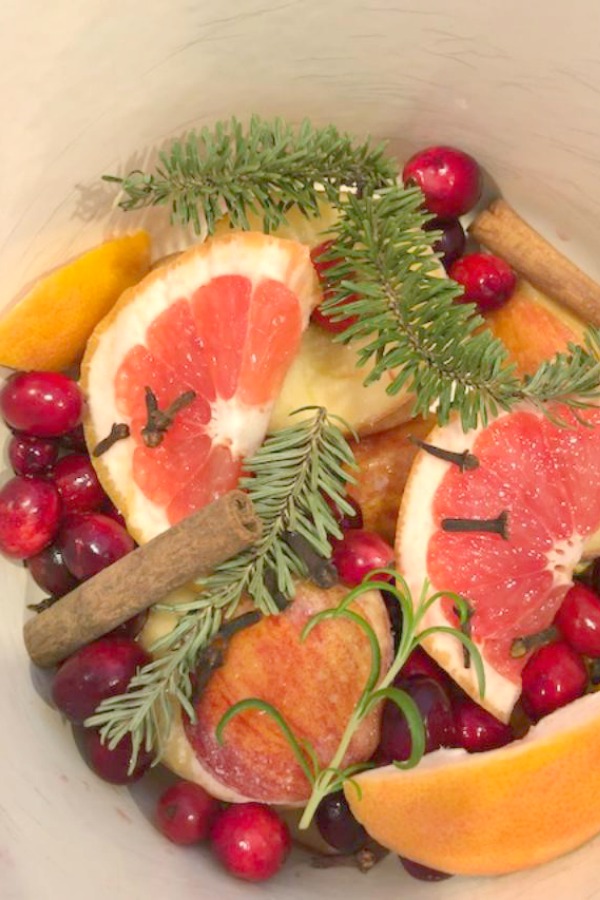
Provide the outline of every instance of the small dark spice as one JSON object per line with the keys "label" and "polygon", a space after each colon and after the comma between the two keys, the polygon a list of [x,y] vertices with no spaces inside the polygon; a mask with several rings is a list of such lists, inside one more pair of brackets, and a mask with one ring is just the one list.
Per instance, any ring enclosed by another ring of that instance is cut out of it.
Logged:
{"label": "small dark spice", "polygon": [[551,625],[547,628],[535,633],[516,638],[511,645],[511,658],[521,658],[531,651],[550,643],[559,638],[560,634],[556,626]]}
{"label": "small dark spice", "polygon": [[441,520],[441,529],[447,532],[460,533],[495,533],[500,535],[504,540],[508,540],[508,512],[504,511],[494,519],[460,518],[445,518]]}
{"label": "small dark spice", "polygon": [[278,585],[277,573],[272,569],[268,569],[265,573],[263,580],[265,589],[269,594],[275,603],[280,612],[284,611],[289,604],[290,600],[283,592],[279,590]]}
{"label": "small dark spice", "polygon": [[129,426],[125,423],[114,423],[111,427],[110,433],[96,445],[92,452],[93,457],[99,457],[111,448],[114,444],[120,440],[125,439],[130,436],[130,431]]}
{"label": "small dark spice", "polygon": [[414,436],[408,436],[411,442],[431,455],[444,461],[452,463],[458,466],[462,472],[478,468],[479,464],[478,458],[473,454],[466,450],[460,453],[452,451],[446,450],[426,442]]}
{"label": "small dark spice", "polygon": [[374,841],[370,841],[365,846],[354,853],[350,854],[322,855],[311,857],[311,864],[313,868],[325,869],[339,867],[349,867],[354,868],[364,874],[368,873],[373,867],[384,859],[390,853],[387,849],[378,844]]}
{"label": "small dark spice", "polygon": [[27,608],[39,614],[53,605],[57,602],[59,598],[54,596],[48,596],[36,604],[28,604]]}
{"label": "small dark spice", "polygon": [[156,396],[150,387],[145,386],[145,398],[147,417],[147,422],[141,432],[145,445],[150,448],[158,447],[162,442],[164,435],[172,424],[177,413],[194,401],[197,393],[192,390],[186,391],[178,397],[164,410],[159,409]]}
{"label": "small dark spice", "polygon": [[310,578],[317,586],[325,589],[335,586],[339,581],[337,570],[331,561],[320,556],[305,537],[296,531],[286,531],[283,535],[283,539],[288,545],[305,564]]}
{"label": "small dark spice", "polygon": [[[471,638],[472,634],[472,621],[475,611],[469,602],[464,598],[467,609],[467,613],[465,621],[460,624],[459,629],[466,637]],[[471,662],[471,657],[468,649],[463,643],[463,659],[465,668],[470,668]],[[458,610],[455,606],[454,611],[458,617],[459,613]]]}
{"label": "small dark spice", "polygon": [[194,685],[194,695],[193,699],[194,705],[198,700],[215,670],[221,667],[225,660],[225,653],[230,640],[234,634],[258,622],[262,617],[262,613],[257,610],[252,610],[225,623],[202,650],[198,656],[196,674]]}

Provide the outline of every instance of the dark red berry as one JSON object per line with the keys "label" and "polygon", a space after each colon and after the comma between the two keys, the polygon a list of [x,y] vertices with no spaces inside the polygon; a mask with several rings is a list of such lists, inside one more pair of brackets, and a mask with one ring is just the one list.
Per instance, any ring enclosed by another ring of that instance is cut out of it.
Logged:
{"label": "dark red berry", "polygon": [[40,588],[52,596],[60,597],[68,593],[76,587],[78,582],[67,567],[59,549],[55,544],[51,544],[34,556],[29,557],[26,564],[33,578]]}
{"label": "dark red berry", "polygon": [[353,529],[362,529],[363,525],[363,517],[359,502],[349,495],[345,495],[344,499],[352,508],[353,514],[343,512],[336,503],[327,496],[324,497],[332,513],[335,520],[340,527],[342,531]]}
{"label": "dark red berry", "polygon": [[168,788],[159,798],[155,815],[155,822],[162,834],[175,844],[190,845],[207,840],[211,823],[220,808],[219,802],[198,785],[187,781],[180,781]]}
{"label": "dark red berry", "polygon": [[[415,703],[421,715],[425,731],[425,753],[430,752],[441,747],[455,746],[454,720],[450,700],[442,686],[432,679],[423,677],[414,677],[404,681],[396,678],[396,686],[404,690]],[[381,729],[380,743],[375,755],[376,764],[386,765],[394,761],[404,761],[410,757],[412,749],[412,739],[406,718],[396,704],[390,701],[385,701]]]}
{"label": "dark red berry", "polygon": [[0,490],[0,552],[21,560],[36,554],[53,541],[58,529],[60,517],[60,498],[54,485],[38,478],[16,476],[7,482]]}
{"label": "dark red berry", "polygon": [[587,672],[581,657],[564,641],[555,641],[536,650],[526,664],[522,672],[522,693],[521,698],[523,707],[528,716],[535,721],[582,696],[585,691],[587,683]]}
{"label": "dark red berry", "polygon": [[482,182],[480,170],[476,161],[468,154],[455,148],[446,146],[433,146],[417,152],[408,160],[403,169],[403,181],[406,186],[418,186],[424,194],[426,208],[440,218],[455,218],[469,211],[478,202],[482,188]]}
{"label": "dark red berry", "polygon": [[55,440],[19,434],[14,434],[8,443],[8,454],[11,467],[16,475],[30,476],[41,475],[53,466],[58,456],[58,446]]}
{"label": "dark red berry", "polygon": [[124,528],[126,528],[126,522],[123,516],[117,508],[108,497],[106,497],[99,511],[105,515],[113,519]]}
{"label": "dark red berry", "polygon": [[[327,277],[326,272],[334,266],[338,264],[340,260],[325,260],[320,258],[332,247],[333,241],[326,241],[311,250],[311,259],[323,288],[323,299],[327,301],[332,295],[332,291],[327,289]],[[333,321],[330,315],[326,315],[318,305],[312,312],[311,320],[330,333],[340,333],[357,321],[357,316],[350,316],[340,321]],[[352,293],[340,306],[355,300],[357,295]]]}
{"label": "dark red berry", "polygon": [[107,697],[125,692],[131,679],[136,673],[137,669],[149,662],[150,658],[139,644],[129,638],[121,637],[105,637],[85,646],[64,661],[56,673],[52,688],[53,701],[59,710],[73,722],[80,723],[93,714],[101,701]]}
{"label": "dark red berry", "polygon": [[56,464],[52,473],[52,478],[60,494],[64,513],[92,511],[97,508],[105,501],[106,497],[89,457],[85,454],[73,453],[61,458]]}
{"label": "dark red berry", "polygon": [[148,611],[144,610],[113,629],[105,636],[110,637],[125,637],[133,639],[143,630],[148,618]]}
{"label": "dark red berry", "polygon": [[251,882],[260,882],[272,877],[281,869],[291,849],[291,840],[288,828],[273,809],[265,804],[251,802],[232,806],[219,812],[214,819],[210,828],[210,839],[213,852],[227,870],[236,877]]}
{"label": "dark red berry", "polygon": [[394,550],[387,542],[376,533],[358,529],[354,529],[346,532],[342,539],[333,542],[332,560],[342,581],[349,586],[359,585],[367,575],[375,569],[393,565],[394,559]]}
{"label": "dark red berry", "polygon": [[567,643],[578,653],[592,657],[600,657],[600,596],[590,588],[583,584],[577,582],[569,589],[557,614],[554,623],[559,629]]}
{"label": "dark red berry", "polygon": [[425,231],[441,231],[441,236],[433,245],[434,251],[440,255],[442,263],[447,271],[455,261],[461,257],[464,252],[466,244],[466,237],[459,219],[441,219],[436,217],[432,219],[423,226]]}
{"label": "dark red berry", "polygon": [[153,762],[153,755],[141,747],[134,768],[130,775],[128,770],[132,756],[132,743],[129,734],[121,739],[114,749],[109,749],[108,744],[103,744],[99,732],[93,729],[85,729],[83,741],[85,755],[91,769],[103,780],[113,784],[122,785],[131,784],[141,779]]}
{"label": "dark red berry", "polygon": [[60,373],[31,371],[16,373],[6,383],[0,392],[0,412],[8,425],[19,432],[40,437],[55,437],[60,436],[71,430],[78,424],[82,414],[82,395],[75,381]]}
{"label": "dark red berry", "polygon": [[61,445],[70,450],[81,452],[87,452],[87,448],[83,426],[81,423],[73,429],[62,436],[60,440]]}
{"label": "dark red berry", "polygon": [[453,707],[457,745],[472,753],[488,751],[504,746],[515,738],[511,726],[500,721],[468,697],[465,696],[454,700]]}
{"label": "dark red berry", "polygon": [[58,535],[57,542],[67,566],[76,578],[82,581],[94,575],[134,549],[134,541],[122,526],[109,517],[98,513],[73,513],[65,519]]}
{"label": "dark red berry", "polygon": [[401,669],[399,675],[402,680],[414,677],[423,677],[430,678],[436,681],[447,691],[450,681],[446,672],[418,645],[409,655]]}
{"label": "dark red berry", "polygon": [[453,875],[436,870],[402,857],[399,857],[401,863],[406,872],[412,877],[418,880],[428,882],[439,882],[453,877]]}
{"label": "dark red berry", "polygon": [[344,854],[351,854],[362,848],[368,840],[367,832],[354,817],[351,812],[343,792],[338,791],[326,796],[318,806],[315,817],[315,822],[320,833],[325,842],[335,849]]}
{"label": "dark red berry", "polygon": [[458,260],[450,267],[449,276],[464,287],[464,293],[456,302],[471,302],[476,304],[481,312],[486,312],[499,307],[508,300],[515,288],[516,278],[510,266],[500,258],[490,254],[475,253],[464,256]]}

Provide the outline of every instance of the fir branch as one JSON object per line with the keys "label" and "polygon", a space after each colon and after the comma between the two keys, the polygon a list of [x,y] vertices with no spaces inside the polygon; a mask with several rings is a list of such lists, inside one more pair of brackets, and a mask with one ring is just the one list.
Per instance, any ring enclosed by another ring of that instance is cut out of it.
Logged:
{"label": "fir branch", "polygon": [[249,597],[260,612],[267,615],[279,612],[277,591],[289,600],[294,596],[294,579],[307,577],[306,564],[285,539],[291,530],[301,533],[315,553],[330,556],[330,536],[341,537],[340,529],[325,498],[332,498],[344,512],[352,513],[352,507],[343,498],[347,482],[353,480],[349,470],[355,467],[353,454],[340,429],[323,408],[313,408],[304,420],[267,438],[255,455],[245,461],[240,487],[246,490],[263,524],[262,536],[257,544],[220,565],[198,584],[199,596],[188,604],[164,607],[181,616],[173,630],[154,644],[153,649],[163,654],[140,669],[131,681],[126,693],[107,698],[84,724],[100,728],[103,739],[113,748],[128,733],[133,743],[132,769],[141,747],[161,755],[172,721],[172,703],[178,701],[193,721],[195,713],[191,702],[194,676],[201,652],[235,613],[242,597]]}
{"label": "fir branch", "polygon": [[294,204],[307,218],[319,215],[319,200],[337,200],[341,186],[353,186],[359,191],[368,193],[395,180],[395,166],[383,156],[383,145],[372,147],[369,142],[358,143],[332,126],[317,128],[306,120],[297,130],[278,118],[270,123],[253,115],[246,130],[235,118],[189,134],[183,141],[174,141],[169,151],[159,154],[159,166],[150,174],[134,170],[123,178],[110,175],[103,178],[121,185],[124,196],[119,205],[124,211],[158,205],[171,205],[171,221],[186,225],[191,223],[197,233],[213,233],[218,220],[228,213],[232,228],[249,229],[248,212],[262,215],[264,229],[268,234],[284,223],[287,210]]}

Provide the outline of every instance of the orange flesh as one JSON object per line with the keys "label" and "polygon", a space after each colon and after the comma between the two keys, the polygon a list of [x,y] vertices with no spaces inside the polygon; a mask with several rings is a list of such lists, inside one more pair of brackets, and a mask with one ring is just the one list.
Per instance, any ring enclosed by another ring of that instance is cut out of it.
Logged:
{"label": "orange flesh", "polygon": [[[479,469],[463,473],[455,466],[446,473],[436,494],[433,511],[435,529],[428,546],[428,569],[433,584],[467,597],[473,609],[472,632],[489,662],[508,678],[516,681],[525,661],[510,658],[510,645],[515,637],[534,633],[550,625],[566,591],[574,559],[563,568],[563,552],[576,545],[600,527],[600,410],[588,410],[583,415],[592,428],[577,423],[570,412],[560,408],[560,415],[570,420],[571,428],[558,428],[547,419],[525,411],[497,420],[477,437],[472,451],[480,461]],[[508,511],[508,541],[496,534],[449,533],[440,529],[443,517],[495,519],[503,510]],[[453,617],[451,601],[447,600],[445,610],[450,621]],[[556,576],[563,575],[563,584],[556,584]]]}
{"label": "orange flesh", "polygon": [[[170,524],[176,522],[235,487],[241,471],[241,455],[231,448],[237,437],[244,441],[244,406],[254,407],[269,404],[278,392],[286,372],[299,347],[302,325],[299,299],[282,283],[265,278],[254,287],[248,278],[234,275],[217,277],[194,292],[191,298],[181,298],[158,316],[147,329],[145,345],[137,344],[127,353],[116,375],[116,394],[119,413],[131,419],[131,433],[136,445],[133,457],[133,476],[136,484],[150,500],[165,507]],[[195,400],[179,412],[159,447],[147,448],[140,433],[147,421],[145,386],[151,387],[162,411],[187,390],[196,392]],[[227,415],[227,402],[234,413],[242,405],[234,423],[220,423],[218,413]]]}

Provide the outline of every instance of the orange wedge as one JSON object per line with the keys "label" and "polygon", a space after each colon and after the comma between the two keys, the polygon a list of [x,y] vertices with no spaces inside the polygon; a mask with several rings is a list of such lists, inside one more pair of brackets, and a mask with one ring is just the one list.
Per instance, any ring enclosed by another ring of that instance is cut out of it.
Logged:
{"label": "orange wedge", "polygon": [[150,238],[146,232],[140,231],[135,234],[110,240],[88,251],[40,279],[26,295],[0,319],[0,365],[18,369],[64,370],[77,362],[83,353],[87,341],[95,326],[107,313],[126,289],[135,284],[148,272],[150,265]]}
{"label": "orange wedge", "polygon": [[463,750],[440,750],[426,756],[416,768],[404,771],[390,765],[354,776],[362,795],[349,783],[344,788],[352,812],[375,840],[399,855],[444,872],[474,876],[503,874],[540,864],[573,850],[600,831],[600,768],[597,763],[600,753],[600,694],[591,694],[545,718],[521,740],[498,750],[472,755]]}

